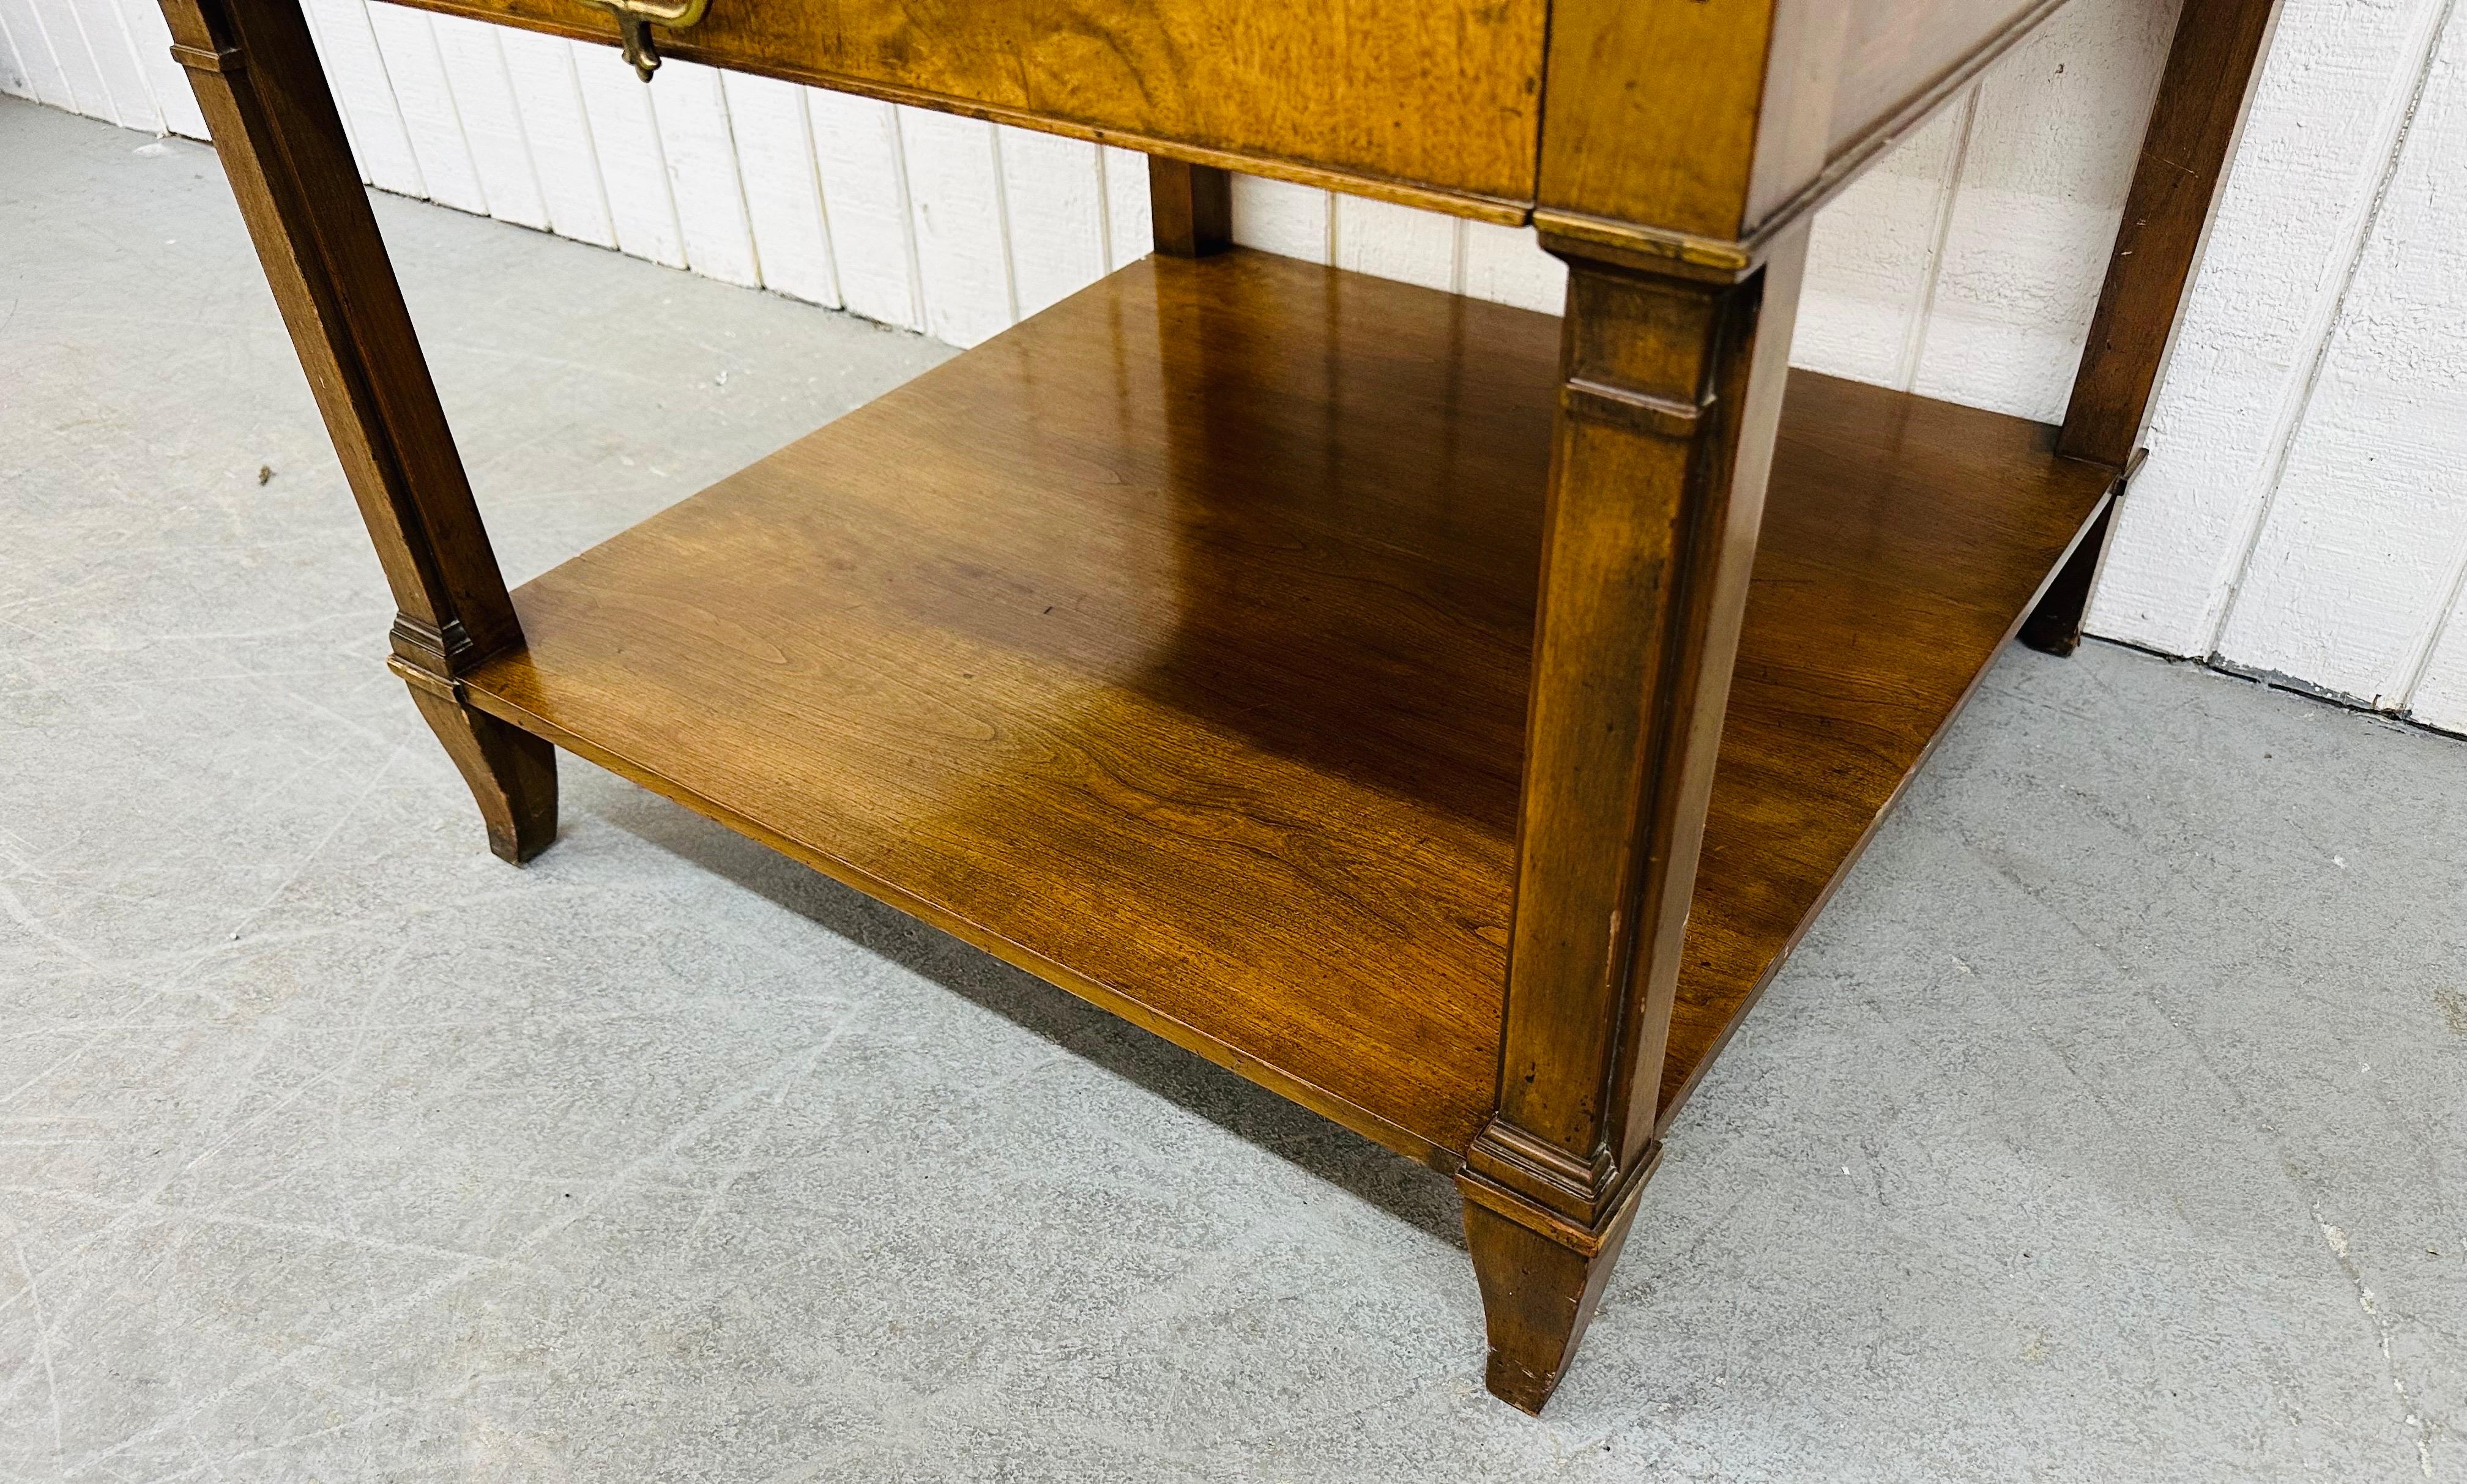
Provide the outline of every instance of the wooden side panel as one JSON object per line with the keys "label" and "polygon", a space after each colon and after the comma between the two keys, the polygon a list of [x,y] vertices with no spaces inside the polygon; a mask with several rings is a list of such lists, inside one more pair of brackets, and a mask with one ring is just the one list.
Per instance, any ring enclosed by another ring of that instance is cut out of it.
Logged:
{"label": "wooden side panel", "polygon": [[1726,242],[1767,238],[1835,192],[1890,146],[1959,97],[1964,83],[2061,8],[2058,0],[1557,0],[1550,41],[1550,117],[1545,130],[1537,204],[1556,214],[1642,228],[1652,236]]}
{"label": "wooden side panel", "polygon": [[1556,0],[1549,41],[1550,118],[1542,139],[1538,205],[1559,211],[1726,241],[1740,235],[1756,146],[1765,60],[1775,35],[1777,0]]}
{"label": "wooden side panel", "polygon": [[[946,5],[921,0],[810,0],[795,5],[719,0],[695,29],[658,36],[667,55],[1021,123],[1034,123],[1130,146],[1157,142],[1269,160],[1306,162],[1344,173],[1500,202],[1531,200],[1547,0],[1450,0],[1444,5],[1328,6],[1322,0],[1045,0],[1039,4]],[[575,0],[419,0],[425,8],[530,25],[613,43],[608,12]]]}

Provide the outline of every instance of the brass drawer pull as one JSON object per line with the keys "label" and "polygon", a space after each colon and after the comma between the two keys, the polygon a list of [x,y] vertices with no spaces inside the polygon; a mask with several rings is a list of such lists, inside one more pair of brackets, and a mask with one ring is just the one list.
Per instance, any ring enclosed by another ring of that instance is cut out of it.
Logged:
{"label": "brass drawer pull", "polygon": [[653,24],[679,31],[696,24],[705,14],[710,0],[675,0],[671,3],[662,3],[658,0],[589,0],[593,4],[602,6],[616,14],[623,56],[646,84],[662,61],[649,27]]}

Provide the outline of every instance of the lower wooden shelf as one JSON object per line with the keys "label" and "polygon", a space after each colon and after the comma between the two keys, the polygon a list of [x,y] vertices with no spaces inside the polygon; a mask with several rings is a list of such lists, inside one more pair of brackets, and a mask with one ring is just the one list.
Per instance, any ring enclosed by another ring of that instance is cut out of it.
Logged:
{"label": "lower wooden shelf", "polygon": [[[475,706],[715,818],[1415,1157],[1452,1169],[1493,1105],[1528,654],[1559,340],[1555,319],[1247,252],[1139,263],[530,583],[515,595],[529,643],[469,678]],[[2111,471],[2056,458],[2039,425],[1801,372],[1791,385],[1709,821],[1662,1098],[1668,1119],[2111,487]]]}

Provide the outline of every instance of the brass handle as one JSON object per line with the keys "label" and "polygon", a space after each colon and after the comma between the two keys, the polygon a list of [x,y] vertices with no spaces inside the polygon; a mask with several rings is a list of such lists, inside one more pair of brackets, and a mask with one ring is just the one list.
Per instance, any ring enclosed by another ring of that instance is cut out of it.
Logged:
{"label": "brass handle", "polygon": [[614,12],[620,31],[621,46],[626,59],[632,66],[646,84],[662,61],[649,28],[653,24],[679,31],[698,23],[707,11],[708,0],[588,0]]}

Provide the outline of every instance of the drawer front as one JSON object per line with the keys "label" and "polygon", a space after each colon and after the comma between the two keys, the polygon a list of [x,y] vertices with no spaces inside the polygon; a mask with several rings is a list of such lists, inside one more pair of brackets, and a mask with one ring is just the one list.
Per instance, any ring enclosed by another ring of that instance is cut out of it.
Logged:
{"label": "drawer front", "polygon": [[[1161,142],[1496,201],[1529,203],[1533,191],[1547,0],[712,0],[707,17],[690,31],[654,33],[665,54],[1085,134]],[[413,0],[423,8],[614,42],[612,12],[574,0]]]}

